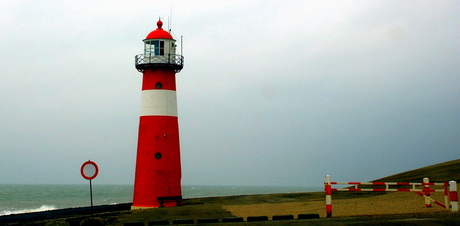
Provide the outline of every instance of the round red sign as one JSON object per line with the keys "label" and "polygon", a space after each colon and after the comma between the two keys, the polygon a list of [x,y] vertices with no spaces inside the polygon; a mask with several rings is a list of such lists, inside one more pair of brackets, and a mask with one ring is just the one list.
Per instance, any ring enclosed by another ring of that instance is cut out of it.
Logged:
{"label": "round red sign", "polygon": [[91,180],[95,178],[98,174],[98,167],[96,163],[92,161],[88,161],[82,164],[84,165],[81,166],[81,170],[80,170],[82,177],[88,180]]}

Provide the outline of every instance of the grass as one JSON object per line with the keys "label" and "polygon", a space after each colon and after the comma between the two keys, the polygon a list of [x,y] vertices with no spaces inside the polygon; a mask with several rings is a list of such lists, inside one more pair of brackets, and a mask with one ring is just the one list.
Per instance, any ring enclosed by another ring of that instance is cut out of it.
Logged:
{"label": "grass", "polygon": [[430,182],[444,182],[453,180],[458,182],[460,179],[460,159],[456,159],[458,160],[454,160],[433,165],[413,170],[393,175],[375,180],[375,182],[422,182],[424,177],[428,177],[430,180]]}

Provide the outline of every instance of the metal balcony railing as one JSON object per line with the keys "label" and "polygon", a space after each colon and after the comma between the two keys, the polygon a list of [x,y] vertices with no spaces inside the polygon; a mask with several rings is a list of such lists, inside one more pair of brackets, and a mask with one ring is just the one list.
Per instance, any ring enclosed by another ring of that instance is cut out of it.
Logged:
{"label": "metal balcony railing", "polygon": [[140,72],[143,72],[146,68],[165,67],[174,69],[177,73],[178,72],[183,68],[184,58],[182,55],[173,54],[159,55],[149,55],[139,54],[135,56],[135,65],[136,69]]}

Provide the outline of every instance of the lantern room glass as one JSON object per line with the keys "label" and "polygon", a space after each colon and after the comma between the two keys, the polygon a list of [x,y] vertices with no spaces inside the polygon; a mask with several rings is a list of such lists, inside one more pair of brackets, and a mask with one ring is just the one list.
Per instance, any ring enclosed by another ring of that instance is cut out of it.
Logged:
{"label": "lantern room glass", "polygon": [[144,53],[146,57],[158,56],[159,55],[164,55],[164,41],[156,40],[146,40],[145,43],[145,49]]}

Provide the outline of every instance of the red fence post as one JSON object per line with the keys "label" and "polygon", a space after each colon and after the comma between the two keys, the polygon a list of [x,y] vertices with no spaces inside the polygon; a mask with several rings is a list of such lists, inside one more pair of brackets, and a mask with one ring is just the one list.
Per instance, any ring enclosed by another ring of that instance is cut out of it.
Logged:
{"label": "red fence post", "polygon": [[449,192],[450,200],[451,210],[454,212],[458,212],[458,200],[457,185],[456,181],[450,181],[449,184]]}
{"label": "red fence post", "polygon": [[430,197],[430,191],[429,178],[425,177],[424,179],[423,177],[423,184],[422,182],[423,188],[423,194],[426,196],[425,199],[425,207],[432,207],[431,203],[429,198],[426,198],[426,197]]}
{"label": "red fence post", "polygon": [[332,217],[332,205],[331,201],[332,199],[331,195],[332,195],[331,183],[331,179],[330,175],[326,175],[325,181],[324,185],[325,184],[326,203],[326,217],[328,218]]}

